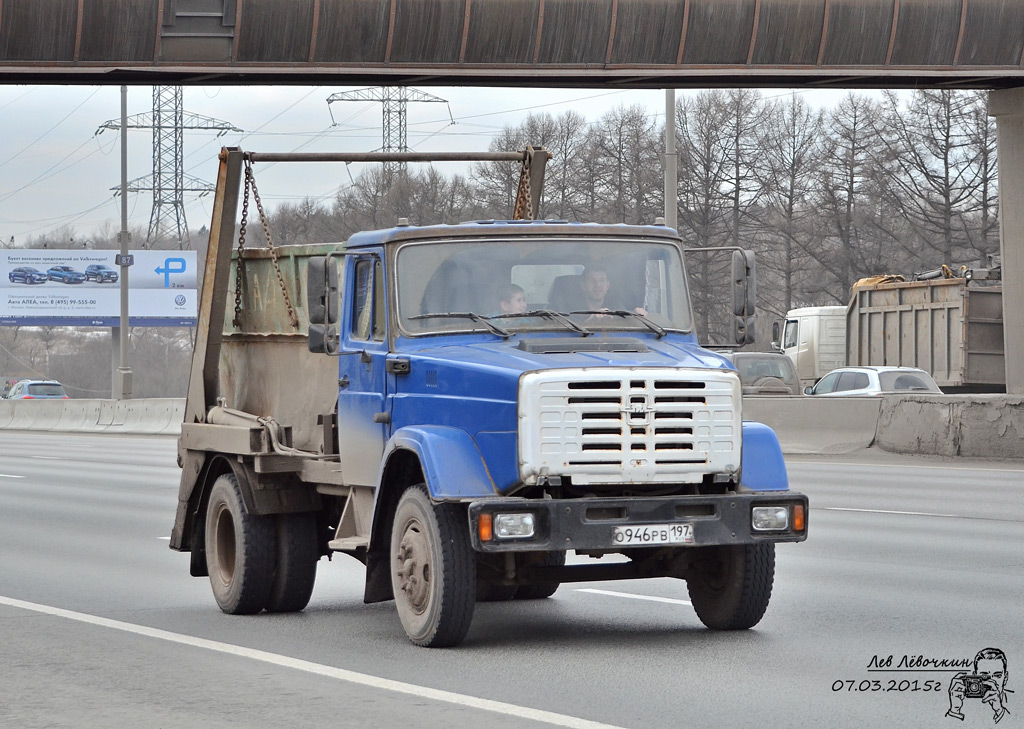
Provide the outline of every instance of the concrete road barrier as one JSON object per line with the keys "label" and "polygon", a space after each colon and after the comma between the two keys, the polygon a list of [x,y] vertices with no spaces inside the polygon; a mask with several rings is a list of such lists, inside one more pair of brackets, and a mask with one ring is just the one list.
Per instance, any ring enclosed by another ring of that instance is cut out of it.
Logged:
{"label": "concrete road barrier", "polygon": [[[899,396],[851,398],[797,397],[744,397],[744,419],[765,423],[776,431],[785,454],[842,454],[873,446],[897,453],[988,458],[1024,458],[1024,396],[990,395],[951,396],[941,395],[907,395]],[[174,435],[180,432],[185,399],[156,398],[120,401],[104,400],[0,400],[0,429],[72,432],[100,432]]]}
{"label": "concrete road barrier", "polygon": [[846,453],[868,447],[874,442],[879,411],[881,403],[880,398],[848,398],[747,396],[743,398],[743,419],[764,423],[774,429],[785,453],[800,454],[835,454]]}
{"label": "concrete road barrier", "polygon": [[120,401],[88,399],[50,400],[0,400],[0,429],[19,430],[43,430],[65,432],[105,432],[135,434],[178,434],[183,419],[185,400],[181,398],[153,398]]}
{"label": "concrete road barrier", "polygon": [[877,426],[876,444],[883,449],[901,453],[994,458],[1024,458],[1024,395],[973,395],[969,396],[907,395],[884,397]]}

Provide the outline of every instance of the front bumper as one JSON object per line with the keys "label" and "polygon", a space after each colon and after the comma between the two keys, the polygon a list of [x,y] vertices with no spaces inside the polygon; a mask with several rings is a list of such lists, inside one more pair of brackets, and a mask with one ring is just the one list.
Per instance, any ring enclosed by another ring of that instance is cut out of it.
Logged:
{"label": "front bumper", "polygon": [[[647,547],[656,548],[667,546],[684,548],[719,545],[738,545],[765,542],[798,542],[807,539],[808,498],[803,494],[787,491],[740,494],[693,496],[562,499],[487,498],[469,503],[469,523],[474,550],[482,552],[561,551],[566,550],[621,550],[612,540],[615,526],[691,524],[693,528],[693,543]],[[503,513],[533,513],[536,529],[533,538],[481,541],[478,517],[482,514],[497,515]],[[751,525],[751,509],[755,506],[801,506],[804,514],[803,530],[794,531],[792,527],[783,532],[755,532]]]}

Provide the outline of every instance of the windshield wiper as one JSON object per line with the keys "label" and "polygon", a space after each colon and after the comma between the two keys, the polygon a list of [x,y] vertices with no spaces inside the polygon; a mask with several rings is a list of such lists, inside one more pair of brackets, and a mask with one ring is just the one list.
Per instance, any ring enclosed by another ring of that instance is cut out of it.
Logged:
{"label": "windshield wiper", "polygon": [[493,332],[505,338],[509,338],[513,335],[506,330],[490,321],[489,318],[472,312],[446,312],[442,313],[430,313],[418,315],[410,317],[410,320],[418,320],[430,318],[461,318],[470,319],[486,326]]}
{"label": "windshield wiper", "polygon": [[493,318],[513,318],[538,317],[552,319],[577,332],[585,336],[593,335],[593,331],[576,324],[564,314],[548,309],[539,309],[526,312],[495,315]]}
{"label": "windshield wiper", "polygon": [[605,315],[635,318],[645,325],[648,329],[657,334],[658,338],[664,337],[667,333],[665,329],[650,320],[645,316],[632,311],[620,310],[582,310],[570,312],[570,315],[586,314],[589,315]]}

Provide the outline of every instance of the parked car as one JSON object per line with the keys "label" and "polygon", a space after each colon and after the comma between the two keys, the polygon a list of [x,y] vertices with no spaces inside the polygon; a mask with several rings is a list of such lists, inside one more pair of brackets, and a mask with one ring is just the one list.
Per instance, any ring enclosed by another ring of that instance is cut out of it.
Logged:
{"label": "parked car", "polygon": [[101,283],[106,282],[118,282],[119,275],[117,271],[104,264],[91,264],[85,270],[85,276],[87,280],[94,280]]}
{"label": "parked car", "polygon": [[791,358],[784,354],[761,352],[722,352],[721,354],[731,361],[737,369],[741,382],[741,391],[743,395],[802,395],[796,368]]}
{"label": "parked car", "polygon": [[930,375],[922,369],[906,367],[885,366],[840,367],[825,375],[815,386],[804,389],[806,394],[820,396],[878,396],[895,393],[916,392],[941,394],[941,390]]}
{"label": "parked car", "polygon": [[33,380],[21,380],[13,385],[7,395],[7,399],[69,399],[61,383],[55,381]]}
{"label": "parked car", "polygon": [[64,265],[49,267],[47,274],[49,280],[58,281],[65,283],[82,283],[86,281],[86,275],[76,270],[69,266]]}
{"label": "parked car", "polygon": [[13,283],[38,284],[44,283],[49,280],[46,274],[33,267],[24,266],[12,269],[9,273],[9,281]]}

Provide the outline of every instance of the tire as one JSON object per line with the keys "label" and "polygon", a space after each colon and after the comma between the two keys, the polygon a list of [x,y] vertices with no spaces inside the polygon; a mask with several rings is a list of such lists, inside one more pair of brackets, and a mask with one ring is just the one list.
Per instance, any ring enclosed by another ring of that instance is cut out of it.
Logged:
{"label": "tire", "polygon": [[[550,597],[558,590],[560,582],[522,585],[517,588],[514,595],[515,600],[529,600],[544,599]],[[561,567],[565,565],[566,557],[566,552],[562,551],[546,552],[536,564],[536,566],[551,567]]]}
{"label": "tire", "polygon": [[706,627],[717,630],[741,630],[751,628],[762,619],[770,600],[774,576],[775,560],[775,543],[760,544],[703,548],[707,553],[687,579],[688,591],[692,605],[698,617]]}
{"label": "tire", "polygon": [[234,474],[229,473],[219,476],[212,487],[206,513],[205,539],[207,564],[214,597],[221,610],[229,614],[252,614],[260,612],[267,605],[273,583],[277,551],[277,542],[274,522],[271,517],[250,515],[245,508],[238,482]]}
{"label": "tire", "polygon": [[476,589],[476,602],[501,602],[511,600],[516,595],[518,588],[514,585],[510,585],[492,584],[478,581]]}
{"label": "tire", "polygon": [[266,608],[268,612],[299,612],[306,607],[313,591],[320,554],[316,531],[317,525],[316,515],[309,513],[277,514],[277,557],[274,578]]}
{"label": "tire", "polygon": [[399,618],[410,642],[423,647],[446,647],[458,645],[468,633],[475,605],[476,579],[476,556],[471,546],[465,510],[456,504],[435,504],[431,502],[423,484],[409,487],[401,497],[396,509],[392,533],[390,555],[392,584]]}

